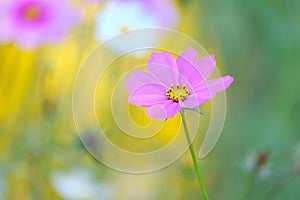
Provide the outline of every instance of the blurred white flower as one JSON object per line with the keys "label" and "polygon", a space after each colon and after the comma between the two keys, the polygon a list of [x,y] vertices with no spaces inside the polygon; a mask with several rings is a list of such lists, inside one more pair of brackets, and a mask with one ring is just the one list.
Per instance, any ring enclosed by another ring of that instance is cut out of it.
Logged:
{"label": "blurred white flower", "polygon": [[55,191],[62,197],[69,200],[108,200],[113,199],[113,192],[112,188],[108,183],[104,183],[96,181],[92,176],[92,175],[89,171],[82,169],[77,169],[68,173],[62,172],[56,172],[52,175],[51,180],[52,185]]}
{"label": "blurred white flower", "polygon": [[105,1],[106,0],[83,0],[87,3],[101,3]]}
{"label": "blurred white flower", "polygon": [[246,157],[246,161],[244,167],[247,172],[256,174],[258,178],[262,180],[267,178],[270,175],[271,171],[268,162],[269,157],[268,152],[264,151],[262,151],[260,152],[251,154]]}
{"label": "blurred white flower", "polygon": [[152,174],[154,173],[139,175],[122,173],[118,173],[116,174],[115,174],[110,177],[113,184],[118,190],[115,199],[119,199],[124,200],[122,199],[135,200],[152,200],[161,199],[163,198],[158,198],[157,187],[159,181],[162,180],[161,175],[162,174]]}
{"label": "blurred white flower", "polygon": [[[117,0],[113,1],[107,1],[104,7],[96,17],[95,32],[96,37],[101,43],[111,38],[116,35],[137,29],[146,28],[174,28],[178,25],[179,17],[178,10],[174,3],[170,0]],[[138,46],[140,40],[147,40],[147,44],[154,45],[160,41],[157,35],[146,35],[139,37],[129,33],[123,35],[124,37],[120,40],[107,44],[113,52],[118,53],[123,52],[124,46],[130,49]]]}

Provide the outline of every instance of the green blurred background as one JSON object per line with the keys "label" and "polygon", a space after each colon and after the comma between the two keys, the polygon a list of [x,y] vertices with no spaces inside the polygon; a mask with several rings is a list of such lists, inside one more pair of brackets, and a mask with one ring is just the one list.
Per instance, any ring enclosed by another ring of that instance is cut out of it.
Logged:
{"label": "green blurred background", "polygon": [[[230,74],[235,78],[235,82],[227,92],[227,117],[221,137],[214,149],[205,159],[199,161],[206,186],[211,199],[300,199],[300,127],[299,120],[300,106],[299,78],[300,70],[300,39],[300,2],[295,0],[280,1],[276,0],[260,0],[244,1],[232,0],[222,1],[182,0],[175,2],[180,12],[180,22],[178,30],[190,36],[206,48],[209,53],[214,53],[218,64],[223,74]],[[85,149],[77,135],[72,114],[72,87],[78,69],[91,50],[99,43],[94,37],[94,19],[97,12],[101,12],[104,2],[92,3],[78,1],[74,3],[80,8],[83,15],[83,23],[74,28],[62,43],[54,45],[44,45],[34,50],[21,50],[13,43],[0,45],[0,178],[0,199],[14,199],[18,200],[35,199],[147,199],[202,199],[201,194],[193,169],[189,152],[185,153],[181,158],[170,166],[157,172],[141,175],[125,174],[106,167],[94,159]],[[195,141],[195,148],[199,150],[203,136],[201,132]],[[99,143],[91,137],[91,147],[98,148]],[[135,109],[132,114],[140,115],[142,111]],[[209,109],[204,109],[209,117]],[[205,120],[202,126],[207,127]]]}

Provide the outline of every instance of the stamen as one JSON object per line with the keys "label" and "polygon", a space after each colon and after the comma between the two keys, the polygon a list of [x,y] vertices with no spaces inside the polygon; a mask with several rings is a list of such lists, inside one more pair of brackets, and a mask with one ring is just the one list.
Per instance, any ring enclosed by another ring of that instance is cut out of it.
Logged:
{"label": "stamen", "polygon": [[171,87],[166,90],[166,95],[169,99],[174,101],[176,102],[180,101],[178,100],[184,101],[189,94],[189,90],[186,87],[186,85],[179,86],[181,85],[178,84],[177,83],[175,88],[173,84],[171,84]]}
{"label": "stamen", "polygon": [[23,15],[25,20],[28,21],[33,21],[37,20],[40,17],[41,13],[41,9],[39,7],[35,6],[29,6],[29,7],[25,9]]}

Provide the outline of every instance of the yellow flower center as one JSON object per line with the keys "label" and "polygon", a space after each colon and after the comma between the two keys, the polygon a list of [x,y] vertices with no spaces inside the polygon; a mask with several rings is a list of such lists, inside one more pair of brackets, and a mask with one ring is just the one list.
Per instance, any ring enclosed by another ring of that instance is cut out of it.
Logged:
{"label": "yellow flower center", "polygon": [[180,100],[182,101],[186,99],[186,98],[189,94],[189,90],[187,89],[185,85],[180,86],[178,83],[176,86],[172,85],[171,86],[170,88],[166,90],[166,95],[169,99],[174,101],[177,102]]}
{"label": "yellow flower center", "polygon": [[31,6],[29,7],[25,10],[23,15],[25,19],[25,20],[29,21],[33,21],[38,19],[41,13],[41,11],[38,7],[34,6]]}

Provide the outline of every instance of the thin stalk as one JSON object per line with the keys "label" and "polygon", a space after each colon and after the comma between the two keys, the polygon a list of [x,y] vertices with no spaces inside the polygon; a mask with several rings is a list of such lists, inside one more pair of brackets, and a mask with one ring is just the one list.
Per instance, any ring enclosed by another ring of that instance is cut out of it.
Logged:
{"label": "thin stalk", "polygon": [[250,174],[248,182],[244,191],[243,197],[242,199],[246,200],[246,198],[247,200],[250,194],[256,179],[256,175],[257,174],[253,173],[251,174]]}
{"label": "thin stalk", "polygon": [[182,108],[181,112],[181,116],[187,140],[189,147],[189,149],[191,153],[192,158],[195,171],[197,176],[198,182],[199,182],[202,193],[205,200],[209,200],[209,198],[205,188],[204,182],[203,182],[199,166],[197,161],[197,157],[195,153],[195,151],[193,147],[192,142],[187,126],[186,120],[184,115],[184,111]]}

